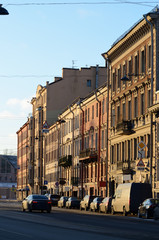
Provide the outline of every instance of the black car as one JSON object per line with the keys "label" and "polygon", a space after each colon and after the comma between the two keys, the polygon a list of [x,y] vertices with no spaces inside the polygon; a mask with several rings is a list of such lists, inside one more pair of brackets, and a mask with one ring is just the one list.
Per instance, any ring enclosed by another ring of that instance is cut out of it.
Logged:
{"label": "black car", "polygon": [[45,194],[51,202],[52,204],[52,206],[57,206],[58,204],[59,198],[60,200],[60,195],[54,194]]}
{"label": "black car", "polygon": [[27,210],[31,212],[33,211],[31,210],[41,210],[43,212],[45,209],[49,214],[51,211],[51,202],[46,196],[42,195],[36,195],[32,194],[34,195],[30,195],[22,201],[22,209],[23,211]]}
{"label": "black car", "polygon": [[80,200],[75,197],[70,197],[66,203],[66,208],[79,208],[80,206]]}
{"label": "black car", "polygon": [[138,216],[139,218],[143,217],[148,218],[153,217],[154,213],[154,210],[157,205],[158,203],[159,205],[159,199],[148,198],[150,199],[146,199],[142,204],[141,203],[138,209]]}
{"label": "black car", "polygon": [[102,197],[97,197],[95,198],[94,198],[93,202],[90,203],[90,211],[99,211],[99,206],[103,199]]}

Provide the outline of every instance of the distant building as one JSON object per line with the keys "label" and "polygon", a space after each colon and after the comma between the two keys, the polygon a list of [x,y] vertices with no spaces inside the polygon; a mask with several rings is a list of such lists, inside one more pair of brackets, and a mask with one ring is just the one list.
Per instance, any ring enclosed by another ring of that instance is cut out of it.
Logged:
{"label": "distant building", "polygon": [[0,155],[0,198],[11,199],[15,199],[16,197],[17,178],[17,156],[4,155]]}
{"label": "distant building", "polygon": [[47,127],[43,125],[50,126],[56,122],[60,113],[75,99],[79,97],[84,97],[106,82],[106,68],[104,67],[95,66],[95,67],[76,69],[72,69],[64,68],[63,71],[62,77],[56,77],[52,83],[47,82],[45,86],[38,85],[36,93],[36,97],[33,98],[31,102],[33,106],[32,115],[32,124],[33,128],[32,137],[32,145],[29,145],[30,156],[33,160],[34,183],[33,190],[36,193],[42,192],[44,183],[44,170],[43,168],[45,159],[44,158],[44,137],[45,133],[41,130]]}

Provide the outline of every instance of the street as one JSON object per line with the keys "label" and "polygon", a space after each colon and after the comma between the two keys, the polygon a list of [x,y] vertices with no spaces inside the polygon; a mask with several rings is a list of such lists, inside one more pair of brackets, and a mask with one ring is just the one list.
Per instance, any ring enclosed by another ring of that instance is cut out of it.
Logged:
{"label": "street", "polygon": [[39,240],[43,239],[68,240],[66,239],[72,240],[74,239],[79,240],[83,240],[87,239],[96,240],[108,239],[109,240],[132,239],[145,239],[143,240],[152,239],[159,239],[159,221],[140,219],[136,217],[124,217],[120,215],[116,215],[114,216],[96,213],[74,210],[59,209],[55,207],[52,210],[51,214],[46,213],[36,212],[22,212],[19,204],[13,204],[11,207],[9,203],[0,203],[0,240],[19,239],[34,239]]}

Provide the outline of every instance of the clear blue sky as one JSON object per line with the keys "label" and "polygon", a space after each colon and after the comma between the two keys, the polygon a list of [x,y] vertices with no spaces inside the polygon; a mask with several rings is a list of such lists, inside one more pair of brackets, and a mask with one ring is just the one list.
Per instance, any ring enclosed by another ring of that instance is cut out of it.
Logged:
{"label": "clear blue sky", "polygon": [[[9,16],[0,16],[0,27],[1,31],[0,38],[0,44],[1,48],[0,55],[0,82],[1,86],[0,103],[0,154],[5,153],[7,148],[8,153],[16,153],[17,144],[16,139],[16,132],[27,120],[28,115],[31,111],[31,106],[29,102],[35,95],[38,84],[45,85],[46,81],[52,82],[55,76],[61,76],[63,67],[72,67],[72,60],[75,60],[75,66],[79,68],[87,66],[93,66],[97,64],[104,66],[104,60],[100,54],[108,50],[116,39],[127,30],[147,12],[157,5],[157,1],[146,1],[141,5],[136,3],[142,1],[130,1],[136,4],[124,3],[122,1],[73,0],[69,1],[65,0],[61,1],[55,0],[1,0],[1,4],[9,11]],[[39,5],[35,5],[35,3],[69,3],[70,2],[76,3],[107,2],[112,4],[83,4],[69,5],[65,4]],[[34,3],[31,5],[15,5],[13,4]],[[35,78],[30,76],[35,74]]]}

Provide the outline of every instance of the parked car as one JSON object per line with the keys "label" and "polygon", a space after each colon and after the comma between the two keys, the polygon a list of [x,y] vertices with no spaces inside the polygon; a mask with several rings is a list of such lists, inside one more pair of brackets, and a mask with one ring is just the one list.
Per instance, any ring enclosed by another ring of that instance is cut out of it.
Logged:
{"label": "parked car", "polygon": [[54,194],[45,194],[45,197],[46,195],[51,202],[53,207],[54,206],[57,206],[58,204],[59,198],[60,200],[60,195]]}
{"label": "parked car", "polygon": [[80,200],[75,197],[71,197],[67,200],[66,204],[66,208],[79,208],[80,206]]}
{"label": "parked car", "polygon": [[110,197],[106,197],[106,199],[105,197],[101,203],[100,202],[99,208],[99,212],[102,212],[107,213],[111,212],[111,206],[112,198]]}
{"label": "parked car", "polygon": [[150,199],[146,199],[142,204],[141,203],[138,209],[138,217],[140,218],[142,217],[149,218],[154,216],[154,211],[155,207],[159,204],[159,199],[148,198]]}
{"label": "parked car", "polygon": [[146,199],[148,198],[152,198],[152,192],[151,185],[147,183],[125,183],[123,184],[119,184],[112,199],[111,213],[114,214],[114,212],[122,212],[124,216],[128,213],[137,213],[139,205]]}
{"label": "parked car", "polygon": [[159,203],[155,206],[153,216],[154,220],[158,220],[159,218]]}
{"label": "parked car", "polygon": [[97,197],[95,198],[94,198],[92,202],[90,204],[90,211],[99,211],[99,206],[103,199],[102,197]]}
{"label": "parked car", "polygon": [[22,201],[22,210],[24,211],[28,210],[28,211],[32,212],[32,210],[41,210],[43,212],[45,209],[49,214],[51,211],[51,202],[46,196],[42,195],[30,195]]}
{"label": "parked car", "polygon": [[86,195],[80,202],[80,210],[85,209],[86,212],[89,208],[90,206],[90,204],[96,196],[94,196]]}
{"label": "parked car", "polygon": [[68,197],[62,196],[58,202],[58,207],[61,208],[65,207],[66,206],[66,202],[68,199]]}

